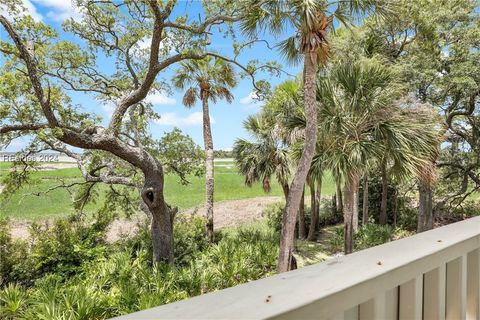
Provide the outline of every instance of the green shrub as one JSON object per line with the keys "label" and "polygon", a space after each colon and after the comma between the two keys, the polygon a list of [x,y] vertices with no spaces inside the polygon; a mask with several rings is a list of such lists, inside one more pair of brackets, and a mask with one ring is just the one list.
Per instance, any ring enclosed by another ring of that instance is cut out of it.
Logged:
{"label": "green shrub", "polygon": [[[43,229],[45,234],[36,233],[32,248],[38,257],[42,257],[46,260],[43,264],[39,262],[37,257],[26,258],[28,265],[34,266],[38,263],[38,269],[30,274],[33,278],[28,283],[30,287],[26,289],[15,284],[6,285],[0,292],[0,318],[51,319],[102,319],[129,313],[235,285],[264,277],[275,272],[278,249],[278,233],[264,223],[260,223],[235,229],[223,230],[218,233],[218,242],[213,244],[206,242],[204,234],[204,222],[201,218],[184,216],[177,219],[175,227],[175,244],[177,252],[183,254],[174,267],[163,264],[152,264],[148,241],[148,227],[142,224],[140,232],[131,238],[111,245],[100,254],[89,255],[91,244],[103,247],[102,232],[96,233],[91,229],[72,221],[55,222],[53,226]],[[53,245],[59,245],[64,250],[80,249],[73,253],[65,252],[65,256],[61,258],[60,251]],[[45,254],[52,254],[52,259],[46,259]],[[13,265],[22,263],[17,260]]]}
{"label": "green shrub", "polygon": [[344,250],[344,227],[342,224],[341,226],[337,226],[333,228],[331,235],[329,238],[329,243],[331,253],[332,252],[339,252]]}
{"label": "green shrub", "polygon": [[356,250],[360,250],[379,245],[391,241],[393,234],[393,230],[391,226],[385,225],[380,225],[372,223],[368,223],[367,225],[361,226],[357,232],[354,236],[355,246],[354,244]]}
{"label": "green shrub", "polygon": [[0,319],[16,319],[23,315],[24,310],[27,306],[27,294],[19,285],[10,283],[0,291]]}
{"label": "green shrub", "polygon": [[7,220],[0,220],[0,287],[12,282],[26,277],[20,274],[26,269],[22,267],[26,257],[28,256],[28,247],[26,241],[13,240],[10,234],[8,222]]}
{"label": "green shrub", "polygon": [[477,201],[468,200],[461,203],[461,205],[455,206],[446,214],[446,217],[438,217],[442,220],[447,223],[451,223],[466,219],[480,215],[480,203]]}
{"label": "green shrub", "polygon": [[333,205],[331,200],[327,199],[322,199],[320,203],[319,222],[320,226],[328,226],[337,224],[343,222],[343,217],[342,213],[337,211],[335,207]]}
{"label": "green shrub", "polygon": [[282,202],[278,202],[269,205],[264,209],[263,214],[266,217],[268,226],[272,228],[272,229],[276,231],[280,231],[281,230],[281,226],[282,218],[285,207],[285,206]]}
{"label": "green shrub", "polygon": [[[354,235],[354,250],[361,250],[388,242],[394,238],[394,234],[398,234],[398,236],[407,236],[408,233],[403,234],[402,229],[398,228],[394,230],[391,226],[385,225],[385,226],[372,223],[369,223],[364,226],[360,226],[358,230]],[[333,227],[332,234],[329,239],[330,251],[335,252],[344,251],[344,225]]]}
{"label": "green shrub", "polygon": [[417,229],[418,217],[418,210],[415,208],[407,206],[403,207],[399,214],[396,226],[401,229],[411,231],[416,231]]}
{"label": "green shrub", "polygon": [[93,260],[106,254],[107,248],[105,241],[106,229],[111,220],[103,217],[92,222],[81,219],[58,219],[50,223],[46,222],[42,224],[33,223],[30,228],[30,237],[29,242],[11,239],[7,222],[0,222],[0,253],[2,258],[0,262],[1,279],[0,286],[13,282],[19,283],[30,287],[35,280],[51,273],[57,274],[64,278],[69,277],[77,272],[82,263]]}

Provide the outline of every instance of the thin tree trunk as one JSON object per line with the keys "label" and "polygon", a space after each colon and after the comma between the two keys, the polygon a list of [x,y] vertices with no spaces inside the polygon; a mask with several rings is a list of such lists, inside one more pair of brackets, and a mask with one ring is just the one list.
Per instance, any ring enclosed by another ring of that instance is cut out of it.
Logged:
{"label": "thin tree trunk", "polygon": [[358,175],[354,174],[349,174],[345,183],[344,192],[345,201],[344,206],[344,248],[345,254],[349,254],[353,252],[353,221],[354,209],[356,201],[358,191],[359,179]]}
{"label": "thin tree trunk", "polygon": [[398,191],[395,189],[393,196],[393,225],[395,228],[397,223],[398,209]]}
{"label": "thin tree trunk", "polygon": [[357,188],[354,199],[353,209],[353,213],[352,222],[353,231],[355,234],[358,230],[359,220],[359,187],[360,183],[357,183]]}
{"label": "thin tree trunk", "polygon": [[336,186],[336,204],[337,212],[343,213],[343,197],[340,183],[337,183]]}
{"label": "thin tree trunk", "polygon": [[209,112],[208,99],[208,93],[202,90],[203,121],[203,133],[205,150],[206,158],[206,178],[205,182],[206,198],[205,208],[206,210],[206,217],[207,221],[206,228],[207,237],[210,242],[214,242],[214,224],[213,220],[214,194],[214,154],[210,120]]}
{"label": "thin tree trunk", "polygon": [[386,170],[386,165],[384,162],[381,167],[382,190],[380,211],[379,222],[382,226],[383,225],[387,224],[387,214],[388,182],[388,178]]}
{"label": "thin tree trunk", "polygon": [[432,195],[432,191],[430,186],[426,183],[419,181],[419,207],[417,228],[417,232],[422,232],[433,228],[433,218]]}
{"label": "thin tree trunk", "polygon": [[289,188],[288,183],[281,183],[283,192],[284,193],[285,201],[287,201],[289,193]]}
{"label": "thin tree trunk", "polygon": [[368,179],[368,175],[365,175],[363,185],[363,198],[362,217],[362,224],[365,225],[368,223],[368,218],[369,202]]}
{"label": "thin tree trunk", "polygon": [[306,233],[305,214],[305,187],[304,187],[300,204],[299,209],[299,214],[298,235],[299,239],[303,239],[302,240],[306,238]]}
{"label": "thin tree trunk", "polygon": [[317,137],[317,114],[316,91],[316,75],[317,71],[316,52],[306,53],[304,59],[304,69],[305,73],[304,80],[304,95],[306,122],[304,147],[290,189],[290,191],[282,221],[282,226],[278,264],[277,268],[279,272],[286,272],[294,265],[294,261],[292,253],[294,248],[294,234],[296,218],[302,194],[304,184],[315,152],[315,148]]}
{"label": "thin tree trunk", "polygon": [[317,179],[316,198],[316,208],[317,218],[316,231],[318,232],[320,229],[320,208],[321,198],[322,180],[322,176],[321,176]]}
{"label": "thin tree trunk", "polygon": [[335,193],[334,196],[333,194],[331,199],[332,207],[332,215],[334,215],[335,216],[338,212],[339,214],[339,211],[337,207],[337,197]]}
{"label": "thin tree trunk", "polygon": [[307,239],[310,241],[316,241],[316,233],[319,229],[319,206],[321,195],[322,179],[321,177],[317,179],[317,185],[315,189],[315,181],[311,182],[310,186],[311,200],[311,221],[310,225]]}

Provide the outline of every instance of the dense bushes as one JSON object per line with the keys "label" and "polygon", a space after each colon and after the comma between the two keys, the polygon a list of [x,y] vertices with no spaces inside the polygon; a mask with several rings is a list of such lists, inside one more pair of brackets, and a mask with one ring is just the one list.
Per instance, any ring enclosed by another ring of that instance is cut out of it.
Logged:
{"label": "dense bushes", "polygon": [[[264,224],[223,231],[217,234],[218,243],[208,244],[204,239],[204,220],[192,217],[179,217],[175,227],[175,244],[177,263],[174,268],[164,264],[152,265],[149,234],[147,225],[140,226],[140,232],[133,238],[119,241],[111,246],[105,243],[105,225],[97,222],[90,225],[84,222],[57,219],[51,226],[33,227],[34,236],[29,244],[12,240],[9,235],[6,222],[2,222],[0,232],[2,256],[2,288],[0,292],[0,318],[53,319],[99,319],[132,312],[264,277],[274,272],[278,250],[278,234]],[[16,254],[19,247],[24,254]]]}
{"label": "dense bushes", "polygon": [[0,259],[0,285],[13,282],[29,286],[37,279],[48,273],[54,273],[64,278],[75,274],[83,263],[105,255],[107,248],[105,241],[106,228],[111,221],[109,217],[103,216],[93,222],[72,218],[55,220],[50,226],[49,222],[42,224],[33,223],[30,228],[30,241],[13,240],[10,236],[7,221],[0,221],[0,251],[2,259]]}
{"label": "dense bushes", "polygon": [[[336,211],[332,204],[331,200],[323,199],[320,204],[319,221],[319,225],[324,227],[336,224],[343,222],[343,215],[339,212]],[[281,224],[284,207],[284,203],[278,202],[280,203],[274,203],[268,206],[264,211],[264,215],[267,219],[267,224],[272,228],[277,231],[281,231]],[[306,229],[307,231],[310,225],[311,215],[311,210],[308,206],[305,209],[305,222]]]}
{"label": "dense bushes", "polygon": [[[380,225],[373,223],[373,218],[370,223],[359,227],[358,231],[354,235],[354,250],[362,250],[371,247],[383,244],[390,241],[395,240],[412,235],[414,233],[401,228],[394,228],[388,225]],[[330,250],[333,252],[339,252],[343,251],[344,245],[344,226],[335,226],[333,229],[329,238]]]}
{"label": "dense bushes", "polygon": [[[0,280],[0,319],[101,319],[132,312],[258,279],[274,273],[278,252],[279,234],[283,204],[273,204],[265,210],[266,221],[242,227],[223,230],[216,234],[216,243],[211,244],[206,241],[203,220],[195,216],[178,215],[175,225],[175,268],[165,264],[152,265],[151,237],[147,223],[140,224],[135,236],[119,240],[112,244],[106,243],[106,231],[111,219],[107,217],[99,217],[92,222],[81,219],[60,219],[48,224],[32,226],[30,241],[15,241],[10,237],[7,222],[0,221]],[[409,234],[400,230],[371,223],[361,228],[355,236],[355,246],[357,250],[380,244]],[[343,251],[343,226],[330,227],[321,232],[328,232],[332,252]],[[331,209],[331,201],[324,201],[320,213],[322,224],[335,223],[340,217]],[[308,223],[310,214],[307,209],[306,215]]]}

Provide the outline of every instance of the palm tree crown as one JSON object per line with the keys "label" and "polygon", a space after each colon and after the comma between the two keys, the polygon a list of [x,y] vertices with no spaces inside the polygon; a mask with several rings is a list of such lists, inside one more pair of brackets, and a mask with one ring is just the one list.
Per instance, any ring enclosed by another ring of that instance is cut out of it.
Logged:
{"label": "palm tree crown", "polygon": [[215,103],[219,99],[224,99],[230,104],[233,100],[233,95],[229,90],[237,85],[237,81],[234,70],[230,64],[221,59],[208,56],[201,60],[187,60],[180,63],[180,67],[177,71],[173,79],[173,83],[175,87],[182,90],[186,90],[183,99],[183,104],[187,107],[193,107],[198,99],[202,99],[202,95],[206,95],[207,99]]}

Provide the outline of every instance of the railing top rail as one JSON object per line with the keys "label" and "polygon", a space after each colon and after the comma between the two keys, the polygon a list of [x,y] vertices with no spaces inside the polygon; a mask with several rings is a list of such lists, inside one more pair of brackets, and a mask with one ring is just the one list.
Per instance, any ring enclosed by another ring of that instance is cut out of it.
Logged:
{"label": "railing top rail", "polygon": [[331,316],[342,310],[368,300],[380,292],[393,288],[423,273],[433,269],[470,251],[480,247],[480,217],[476,217],[358,252],[290,272],[277,275],[245,284],[170,304],[146,310],[117,318],[122,320],[163,319],[238,319],[299,318],[311,313],[314,307],[316,315],[320,318]]}

